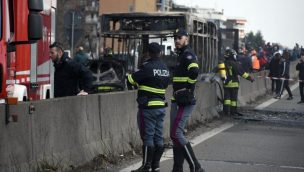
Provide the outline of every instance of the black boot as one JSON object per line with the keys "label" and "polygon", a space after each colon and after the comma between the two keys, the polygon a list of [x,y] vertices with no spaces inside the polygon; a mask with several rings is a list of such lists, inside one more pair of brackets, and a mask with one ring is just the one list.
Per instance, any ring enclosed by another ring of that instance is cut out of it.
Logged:
{"label": "black boot", "polygon": [[152,172],[160,172],[160,160],[164,151],[164,147],[162,146],[155,146],[153,159],[152,162]]}
{"label": "black boot", "polygon": [[192,148],[189,142],[184,146],[183,152],[185,157],[185,159],[186,159],[188,163],[190,168],[190,172],[205,172],[204,169],[201,168],[201,166],[196,158]]}
{"label": "black boot", "polygon": [[224,105],[223,108],[224,117],[225,116],[227,117],[230,116],[230,106],[226,105]]}
{"label": "black boot", "polygon": [[173,159],[174,161],[173,168],[172,172],[183,172],[183,166],[184,160],[183,147],[177,147],[173,146],[173,156],[174,154]]}
{"label": "black boot", "polygon": [[141,168],[140,166],[137,170],[133,170],[130,172],[150,172],[152,171],[151,167],[154,151],[154,147],[147,146],[143,146],[142,148],[143,154],[143,160]]}

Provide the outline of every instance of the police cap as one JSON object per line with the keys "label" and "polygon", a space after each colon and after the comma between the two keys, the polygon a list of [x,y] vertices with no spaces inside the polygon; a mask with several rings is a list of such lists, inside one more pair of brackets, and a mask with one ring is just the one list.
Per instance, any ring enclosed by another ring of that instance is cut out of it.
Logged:
{"label": "police cap", "polygon": [[175,30],[174,35],[175,36],[189,36],[189,35],[186,30],[182,28],[179,28]]}
{"label": "police cap", "polygon": [[153,43],[150,43],[148,47],[148,51],[149,53],[158,54],[162,51],[162,47],[157,43],[155,42],[151,42]]}

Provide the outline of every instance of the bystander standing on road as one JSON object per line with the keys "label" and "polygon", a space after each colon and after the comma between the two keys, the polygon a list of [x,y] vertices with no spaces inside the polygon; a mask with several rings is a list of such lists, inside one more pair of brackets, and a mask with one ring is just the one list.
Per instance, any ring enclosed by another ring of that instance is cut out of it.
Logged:
{"label": "bystander standing on road", "polygon": [[239,54],[237,56],[237,61],[241,63],[241,65],[245,72],[250,73],[252,68],[252,62],[250,57],[245,55],[245,53],[243,49],[239,49]]}
{"label": "bystander standing on road", "polygon": [[137,95],[138,109],[137,120],[141,138],[143,142],[142,150],[143,156],[142,166],[136,170],[132,170],[132,172],[159,172],[160,170],[159,166],[160,160],[164,150],[163,135],[163,123],[167,104],[165,101],[165,92],[170,80],[169,70],[165,64],[160,60],[161,56],[162,48],[159,44],[154,42],[149,44],[148,48],[149,56],[143,63],[140,70],[132,74],[128,75],[128,84],[138,86],[138,97]]}
{"label": "bystander standing on road", "polygon": [[281,80],[280,81],[281,85],[280,86],[280,90],[279,95],[278,95],[274,98],[279,99],[280,99],[283,93],[284,89],[286,89],[288,93],[289,97],[288,96],[287,100],[292,100],[293,98],[293,96],[289,86],[289,82],[290,74],[289,75],[290,63],[289,59],[290,57],[289,52],[285,50],[283,53],[279,66],[279,76]]}
{"label": "bystander standing on road", "polygon": [[258,58],[260,65],[260,69],[261,71],[266,69],[268,65],[268,61],[266,55],[266,50],[265,52],[262,48],[261,51],[259,54]]}
{"label": "bystander standing on road", "polygon": [[256,50],[252,50],[251,52],[252,66],[252,71],[255,72],[259,72],[260,70],[260,64],[259,59],[258,59]]}
{"label": "bystander standing on road", "polygon": [[81,46],[80,45],[77,49],[77,51],[74,58],[74,61],[81,64],[85,66],[89,65],[88,64],[89,57],[87,53],[85,53],[83,47]]}
{"label": "bystander standing on road", "polygon": [[299,88],[301,99],[298,103],[298,104],[303,103],[304,103],[304,52],[301,52],[301,56],[297,65],[296,66],[296,70],[300,71],[299,72]]}
{"label": "bystander standing on road", "polygon": [[[50,50],[50,57],[53,62],[55,68],[54,79],[54,97],[59,97],[79,95],[86,95],[91,91],[92,83],[92,75],[91,71],[82,65],[73,61],[70,57],[68,57],[67,53],[64,53],[63,47],[60,43],[56,42],[55,42],[49,46]],[[79,89],[82,88],[81,90]]]}
{"label": "bystander standing on road", "polygon": [[186,159],[189,165],[191,172],[204,172],[204,169],[202,169],[200,164],[197,159],[190,143],[184,136],[184,130],[185,126],[195,107],[196,101],[194,95],[195,84],[197,80],[197,77],[199,72],[199,68],[196,55],[195,54],[188,44],[188,33],[182,28],[178,28],[174,33],[174,37],[175,45],[179,58],[179,60],[175,68],[173,76],[173,97],[171,105],[170,120],[170,136],[173,142],[173,158],[174,162],[173,167],[173,172],[182,172],[184,159]]}
{"label": "bystander standing on road", "polygon": [[280,82],[277,78],[279,77],[279,65],[281,57],[281,54],[278,52],[276,52],[271,59],[269,65],[269,73],[268,77],[272,78],[271,79],[271,90],[273,94],[274,92],[276,96],[277,95],[279,94]]}

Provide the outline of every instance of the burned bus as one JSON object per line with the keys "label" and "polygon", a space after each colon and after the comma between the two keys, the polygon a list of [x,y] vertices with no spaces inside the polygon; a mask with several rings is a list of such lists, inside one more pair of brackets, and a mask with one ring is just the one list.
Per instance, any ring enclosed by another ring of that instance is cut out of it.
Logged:
{"label": "burned bus", "polygon": [[111,50],[111,58],[124,62],[125,72],[131,72],[136,71],[145,57],[148,44],[152,42],[157,42],[162,45],[164,54],[163,59],[171,70],[175,67],[177,60],[177,56],[175,52],[175,48],[173,34],[177,28],[185,28],[189,34],[189,43],[190,45],[197,55],[201,73],[209,73],[217,63],[218,59],[218,42],[217,29],[215,24],[190,13],[185,13],[168,12],[164,13],[119,13],[103,14],[101,23],[102,31],[102,43],[105,50],[103,57],[105,60],[109,55],[109,50]]}

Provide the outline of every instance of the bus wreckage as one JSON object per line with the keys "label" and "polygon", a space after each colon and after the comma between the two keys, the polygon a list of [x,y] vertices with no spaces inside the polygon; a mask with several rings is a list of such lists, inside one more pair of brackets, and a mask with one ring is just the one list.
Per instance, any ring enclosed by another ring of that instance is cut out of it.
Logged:
{"label": "bus wreckage", "polygon": [[[215,67],[218,61],[218,53],[219,51],[217,29],[215,24],[190,13],[185,13],[168,12],[164,13],[119,13],[103,14],[101,23],[102,31],[102,44],[106,51],[104,53],[103,60],[111,59],[111,61],[115,61],[120,63],[123,69],[116,68],[114,73],[119,76],[120,82],[116,84],[110,84],[114,91],[115,87],[121,89],[125,84],[125,74],[136,71],[146,56],[146,51],[149,43],[156,42],[162,45],[164,54],[163,56],[163,60],[171,70],[175,67],[177,60],[177,55],[175,52],[175,48],[173,34],[177,28],[185,28],[189,34],[189,44],[197,55],[201,73],[208,73]],[[103,81],[98,81],[98,76],[96,76],[97,80],[93,83],[98,86],[101,85],[110,88],[104,84],[98,84]],[[95,75],[97,73],[95,68]]]}

